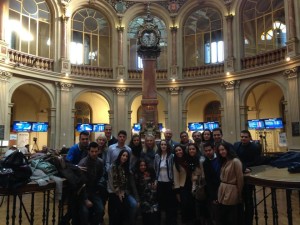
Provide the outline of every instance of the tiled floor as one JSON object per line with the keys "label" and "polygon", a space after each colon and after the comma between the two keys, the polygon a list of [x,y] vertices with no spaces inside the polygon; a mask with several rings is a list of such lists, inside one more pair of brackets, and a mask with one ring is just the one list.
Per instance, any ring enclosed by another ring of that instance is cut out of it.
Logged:
{"label": "tiled floor", "polygon": [[[277,199],[278,219],[279,225],[288,225],[287,213],[286,200],[286,196],[285,191],[279,190],[277,193]],[[267,207],[267,212],[265,214],[263,201],[258,206],[258,225],[273,224],[273,217],[271,203],[271,196],[268,196],[266,201]],[[43,206],[44,208],[43,200],[44,196],[40,193],[35,195],[34,218],[34,224],[39,225],[43,225]],[[300,206],[299,191],[292,191],[292,203],[293,225],[300,225]],[[0,225],[7,225],[6,222],[7,210],[6,212],[7,204],[7,198],[0,197],[0,204],[3,199],[3,202],[0,208]],[[18,206],[17,208],[15,217],[15,224],[20,224],[27,225],[31,224],[27,220],[24,209],[22,209],[22,217],[20,215]],[[22,199],[29,217],[30,217],[30,205],[31,195],[26,194],[28,195],[24,195]],[[45,211],[45,214],[49,213],[48,224],[53,224],[53,215],[52,204],[50,204],[49,211]],[[260,202],[263,198],[262,189],[257,188],[257,202]],[[105,224],[108,225],[108,217],[106,212],[105,217]],[[10,224],[12,224],[11,220],[12,218],[12,212],[11,208],[9,212],[10,216]],[[10,208],[13,203],[12,198],[10,198]],[[266,194],[270,193],[270,189],[266,189]],[[138,225],[141,225],[140,220],[138,220]],[[19,201],[17,197],[17,206],[20,201]],[[57,209],[55,217],[57,217]],[[57,218],[56,221],[54,224],[57,224]],[[267,217],[267,224],[266,221],[266,215]],[[48,223],[44,220],[45,224]],[[254,219],[254,225],[256,222]],[[179,220],[179,225],[181,224]]]}

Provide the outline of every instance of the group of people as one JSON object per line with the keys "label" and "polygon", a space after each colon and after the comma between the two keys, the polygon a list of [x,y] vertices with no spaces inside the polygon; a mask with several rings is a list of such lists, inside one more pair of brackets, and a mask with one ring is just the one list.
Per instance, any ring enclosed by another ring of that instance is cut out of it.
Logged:
{"label": "group of people", "polygon": [[[71,224],[94,225],[103,224],[104,208],[108,202],[108,211],[109,225],[137,224],[137,216],[141,216],[144,225],[177,225],[179,217],[183,225],[251,225],[253,218],[253,201],[252,197],[253,187],[244,183],[244,174],[250,171],[249,167],[257,165],[260,161],[261,150],[259,145],[251,141],[251,133],[247,130],[241,131],[241,140],[233,144],[226,142],[222,137],[222,131],[219,127],[212,131],[206,130],[192,133],[193,140],[189,139],[188,133],[184,131],[180,133],[180,143],[172,139],[172,131],[168,128],[164,133],[165,138],[157,143],[154,136],[149,134],[144,137],[144,144],[138,134],[133,135],[128,145],[126,145],[127,135],[126,131],[120,129],[116,138],[112,136],[112,126],[106,124],[104,134],[96,138],[95,142],[90,142],[89,132],[80,132],[79,143],[69,149],[66,160],[79,167],[86,178],[86,182],[80,190],[80,200],[72,212],[79,219],[73,219]],[[204,190],[204,197],[198,198],[199,189]],[[161,216],[164,212],[165,216]]]}

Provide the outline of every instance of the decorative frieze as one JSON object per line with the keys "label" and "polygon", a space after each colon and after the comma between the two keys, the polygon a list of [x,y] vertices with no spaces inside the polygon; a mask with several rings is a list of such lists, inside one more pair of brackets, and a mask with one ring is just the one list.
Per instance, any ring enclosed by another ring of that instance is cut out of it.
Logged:
{"label": "decorative frieze", "polygon": [[170,87],[165,90],[172,95],[177,95],[183,91],[183,88],[181,87]]}
{"label": "decorative frieze", "polygon": [[127,95],[130,90],[129,88],[123,87],[115,87],[117,88],[112,88],[113,93],[116,93],[118,95]]}
{"label": "decorative frieze", "polygon": [[0,70],[0,80],[5,81],[9,80],[12,76],[12,73],[8,72],[9,71]]}
{"label": "decorative frieze", "polygon": [[287,79],[293,79],[298,77],[298,67],[295,67],[284,71],[283,74],[283,76]]}
{"label": "decorative frieze", "polygon": [[240,81],[238,80],[233,80],[229,81],[226,81],[220,85],[227,90],[231,90],[235,88],[239,88],[240,84]]}
{"label": "decorative frieze", "polygon": [[62,82],[55,82],[57,88],[61,89],[59,90],[67,91],[71,91],[74,87],[74,85],[70,83]]}

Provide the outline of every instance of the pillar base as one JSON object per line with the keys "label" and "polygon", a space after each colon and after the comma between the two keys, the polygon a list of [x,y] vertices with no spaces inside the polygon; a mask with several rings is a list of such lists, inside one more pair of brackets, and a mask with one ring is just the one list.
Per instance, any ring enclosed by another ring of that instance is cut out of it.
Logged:
{"label": "pillar base", "polygon": [[234,57],[230,57],[226,59],[225,62],[225,66],[224,70],[225,68],[225,73],[228,72],[233,72],[235,70],[234,65],[235,61]]}
{"label": "pillar base", "polygon": [[294,38],[290,39],[290,40],[286,42],[287,54],[287,56],[292,57],[296,56],[298,53],[299,46],[299,42],[297,38]]}
{"label": "pillar base", "polygon": [[117,79],[125,79],[125,67],[122,65],[118,65],[116,69],[117,69]]}
{"label": "pillar base", "polygon": [[2,60],[4,61],[8,59],[8,43],[4,42],[6,41],[0,40],[0,58],[1,62]]}
{"label": "pillar base", "polygon": [[63,58],[62,57],[59,61],[59,71],[64,74],[71,74],[71,65],[70,60]]}

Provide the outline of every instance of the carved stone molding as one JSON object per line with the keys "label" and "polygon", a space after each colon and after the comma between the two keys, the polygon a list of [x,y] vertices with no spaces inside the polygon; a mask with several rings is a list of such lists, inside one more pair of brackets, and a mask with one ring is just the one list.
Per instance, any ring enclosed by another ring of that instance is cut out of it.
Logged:
{"label": "carved stone molding", "polygon": [[240,81],[238,80],[234,80],[230,81],[226,81],[220,85],[227,90],[231,90],[235,88],[239,88],[240,84]]}
{"label": "carved stone molding", "polygon": [[118,88],[114,88],[112,89],[113,93],[116,93],[118,95],[127,95],[130,90],[129,88],[123,87],[116,87]]}
{"label": "carved stone molding", "polygon": [[118,26],[117,29],[117,31],[123,33],[124,29],[124,27],[120,26]]}
{"label": "carved stone molding", "polygon": [[165,90],[172,95],[179,95],[177,94],[182,93],[183,89],[182,87],[170,87]]}
{"label": "carved stone molding", "polygon": [[61,89],[59,90],[67,91],[71,91],[74,87],[74,85],[70,83],[62,82],[55,82],[56,86],[59,88]]}
{"label": "carved stone molding", "polygon": [[12,76],[12,73],[2,70],[0,70],[0,80],[5,81],[9,80]]}
{"label": "carved stone molding", "polygon": [[298,70],[299,67],[295,67],[284,71],[283,74],[283,76],[287,79],[293,79],[298,77],[298,72],[299,68]]}

